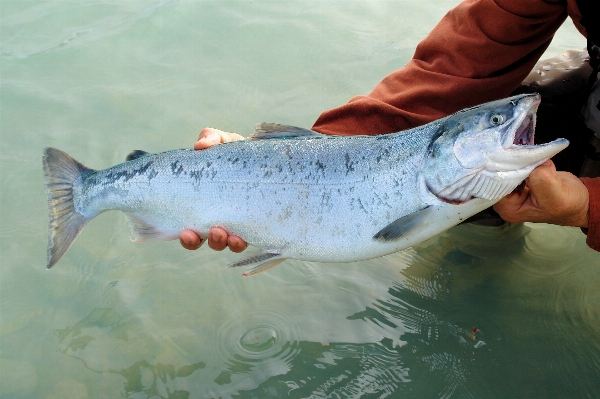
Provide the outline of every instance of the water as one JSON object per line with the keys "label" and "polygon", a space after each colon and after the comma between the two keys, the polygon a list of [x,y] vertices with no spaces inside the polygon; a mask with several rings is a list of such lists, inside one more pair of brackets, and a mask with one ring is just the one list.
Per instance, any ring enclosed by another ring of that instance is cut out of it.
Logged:
{"label": "water", "polygon": [[[240,271],[223,267],[240,255],[203,249],[188,253],[176,243],[134,244],[128,240],[128,228],[120,213],[103,214],[88,226],[65,257],[50,271],[46,271],[47,210],[41,170],[42,147],[56,146],[96,169],[120,163],[131,149],[157,151],[190,146],[204,125],[249,134],[256,122],[269,121],[309,127],[321,111],[343,103],[355,94],[366,93],[386,74],[406,63],[419,41],[457,0],[408,1],[253,1],[106,2],[1,1],[0,7],[0,398],[162,398],[401,397],[412,398],[599,397],[600,386],[600,257],[585,246],[584,237],[577,229],[532,225],[495,228],[460,226],[407,251],[371,261],[348,264],[321,264],[291,261],[255,278],[243,279]],[[584,46],[583,39],[567,21],[547,54]]]}

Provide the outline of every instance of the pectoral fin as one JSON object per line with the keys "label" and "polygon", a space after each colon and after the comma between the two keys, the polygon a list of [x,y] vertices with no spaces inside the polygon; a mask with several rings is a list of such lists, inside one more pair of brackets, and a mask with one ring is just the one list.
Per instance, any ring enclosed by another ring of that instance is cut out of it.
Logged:
{"label": "pectoral fin", "polygon": [[229,265],[229,267],[252,266],[250,270],[243,274],[243,277],[250,277],[273,268],[283,262],[286,258],[277,252],[262,252],[258,253],[249,253],[241,259]]}
{"label": "pectoral fin", "polygon": [[396,241],[410,233],[425,227],[431,220],[431,218],[436,207],[428,206],[427,207],[398,219],[386,226],[373,236],[373,239],[384,242],[387,241]]}

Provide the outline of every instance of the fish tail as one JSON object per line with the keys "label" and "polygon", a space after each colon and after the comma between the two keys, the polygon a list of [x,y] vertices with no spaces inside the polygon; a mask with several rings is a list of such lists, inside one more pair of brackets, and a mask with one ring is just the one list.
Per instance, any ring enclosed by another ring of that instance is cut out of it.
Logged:
{"label": "fish tail", "polygon": [[55,148],[45,148],[43,154],[43,162],[45,189],[48,197],[49,217],[49,229],[47,255],[47,269],[51,268],[64,254],[90,219],[79,213],[75,208],[73,186],[83,174],[93,171],[72,158],[67,154]]}

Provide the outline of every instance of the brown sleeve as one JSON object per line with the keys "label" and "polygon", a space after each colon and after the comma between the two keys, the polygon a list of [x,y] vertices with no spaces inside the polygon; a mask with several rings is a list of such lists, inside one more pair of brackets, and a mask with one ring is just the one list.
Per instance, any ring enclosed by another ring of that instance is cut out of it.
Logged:
{"label": "brown sleeve", "polygon": [[587,238],[586,242],[589,247],[597,251],[600,251],[600,178],[581,178],[582,181],[588,189],[589,197],[589,223],[587,231]]}
{"label": "brown sleeve", "polygon": [[554,34],[567,16],[567,0],[466,0],[450,11],[418,46],[412,60],[407,65],[384,78],[369,95],[353,97],[347,104],[322,113],[312,128],[322,133],[350,135],[388,133],[403,130],[424,124],[467,107],[508,96],[528,74],[549,44]]}

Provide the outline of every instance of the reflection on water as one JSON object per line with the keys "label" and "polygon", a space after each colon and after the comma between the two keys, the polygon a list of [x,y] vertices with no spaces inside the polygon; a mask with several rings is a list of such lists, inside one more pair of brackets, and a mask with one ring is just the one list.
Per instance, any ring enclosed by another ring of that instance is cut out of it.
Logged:
{"label": "reflection on water", "polygon": [[[227,300],[229,309],[204,309],[194,314],[188,306],[181,318],[174,319],[163,312],[180,312],[181,300],[194,290],[184,288],[183,280],[163,281],[157,287],[170,293],[160,300],[170,302],[165,309],[157,301],[152,311],[133,310],[116,291],[127,286],[123,281],[110,281],[101,292],[114,307],[97,307],[72,325],[54,330],[56,348],[65,361],[79,362],[85,370],[112,380],[111,396],[119,392],[128,398],[249,397],[398,397],[488,397],[537,396],[541,389],[545,396],[560,397],[574,391],[591,395],[597,391],[593,376],[600,372],[598,334],[598,282],[583,282],[578,274],[589,275],[589,268],[598,267],[596,254],[587,250],[574,229],[521,226],[486,227],[467,225],[458,227],[408,251],[362,264],[337,265],[299,264],[243,282],[231,296],[241,295],[246,300]],[[564,248],[546,249],[543,264],[528,267],[523,260],[536,258],[548,233],[585,255],[565,267]],[[253,291],[271,289],[277,283],[286,287],[275,296]],[[17,364],[25,375],[30,366]],[[534,367],[536,372],[522,373]]]}
{"label": "reflection on water", "polygon": [[[600,255],[587,248],[580,230],[540,225],[502,227],[460,226],[412,249],[375,260],[341,265],[291,261],[255,278],[243,279],[240,271],[222,267],[240,255],[207,250],[183,251],[177,243],[131,244],[125,220],[116,212],[101,215],[88,226],[61,262],[50,271],[45,270],[47,212],[40,161],[43,146],[57,146],[98,169],[118,163],[133,149],[160,151],[189,145],[205,124],[248,134],[256,122],[271,121],[308,127],[322,110],[341,104],[356,94],[368,92],[384,75],[407,62],[417,43],[457,0],[373,2],[274,1],[224,2],[76,2],[16,1],[0,3],[0,109],[2,113],[0,160],[0,398],[285,398],[398,397],[415,398],[600,397]],[[554,43],[550,55],[585,45],[570,24]]]}
{"label": "reflection on water", "polygon": [[87,346],[95,340],[94,334],[99,330],[102,334],[112,338],[127,342],[128,338],[127,331],[135,324],[130,321],[123,321],[118,312],[109,308],[96,308],[86,317],[70,328],[56,330],[55,333],[58,338],[60,351],[65,355],[82,361],[86,369],[99,373],[111,373],[119,375],[125,379],[124,391],[127,398],[134,393],[144,393],[147,397],[174,398],[188,398],[190,392],[171,388],[176,378],[184,378],[189,376],[199,369],[206,367],[206,363],[200,362],[176,367],[172,364],[164,364],[160,362],[152,364],[145,360],[138,361],[128,367],[118,370],[112,368],[102,369],[95,369],[86,362],[85,357],[79,357],[85,351]]}

